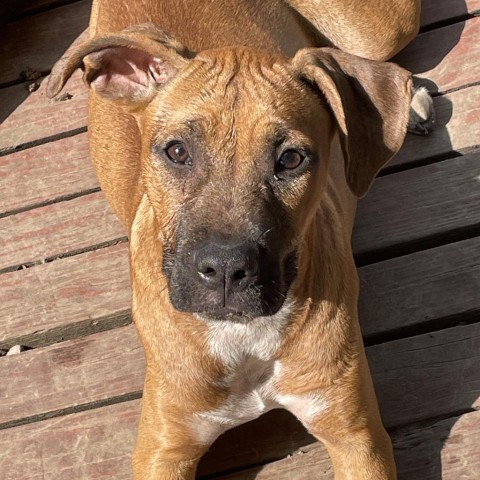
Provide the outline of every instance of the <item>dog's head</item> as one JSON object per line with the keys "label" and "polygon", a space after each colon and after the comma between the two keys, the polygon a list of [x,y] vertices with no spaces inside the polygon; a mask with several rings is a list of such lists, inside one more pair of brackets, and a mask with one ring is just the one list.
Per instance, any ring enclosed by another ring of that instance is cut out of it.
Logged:
{"label": "dog's head", "polygon": [[358,197],[365,194],[376,173],[401,146],[406,128],[410,96],[410,75],[395,65],[368,61],[331,49],[308,49],[299,51],[293,59],[263,53],[245,48],[226,48],[193,54],[154,26],[134,26],[116,35],[91,40],[79,48],[66,64],[54,71],[49,86],[49,95],[56,95],[75,68],[84,68],[84,80],[96,95],[121,105],[136,117],[142,137],[142,181],[158,222],[163,251],[164,274],[168,281],[171,303],[179,310],[214,317],[241,320],[273,314],[279,310],[295,277],[298,249],[313,213],[319,204],[327,177],[332,136],[338,131],[344,155],[347,184]]}

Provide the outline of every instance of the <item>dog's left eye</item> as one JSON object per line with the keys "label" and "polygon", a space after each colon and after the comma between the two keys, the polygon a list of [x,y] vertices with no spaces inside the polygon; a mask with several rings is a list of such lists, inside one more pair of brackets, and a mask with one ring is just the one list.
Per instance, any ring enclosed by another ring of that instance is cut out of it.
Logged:
{"label": "dog's left eye", "polygon": [[306,157],[296,150],[290,149],[283,152],[279,158],[277,162],[277,169],[281,171],[282,170],[293,170],[299,167],[303,162]]}
{"label": "dog's left eye", "polygon": [[169,160],[174,163],[180,165],[188,165],[186,166],[192,165],[192,160],[188,151],[186,147],[182,142],[176,142],[169,145],[165,150],[165,152]]}

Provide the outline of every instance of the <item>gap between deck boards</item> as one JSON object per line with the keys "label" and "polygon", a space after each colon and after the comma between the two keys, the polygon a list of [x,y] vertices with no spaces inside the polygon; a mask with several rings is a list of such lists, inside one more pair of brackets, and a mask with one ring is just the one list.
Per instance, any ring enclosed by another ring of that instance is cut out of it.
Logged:
{"label": "gap between deck boards", "polygon": [[21,144],[10,147],[6,147],[0,150],[0,157],[4,156],[34,147],[71,137],[87,132],[87,126],[83,126],[72,130],[62,132],[49,136],[44,137],[31,141]]}
{"label": "gap between deck boards", "polygon": [[142,391],[136,391],[120,395],[82,404],[75,405],[57,410],[48,412],[44,412],[34,415],[9,421],[4,423],[0,423],[0,431],[20,426],[39,422],[64,416],[96,409],[107,406],[114,405],[140,399],[142,398]]}
{"label": "gap between deck boards", "polygon": [[471,19],[480,16],[480,9],[458,15],[445,19],[423,25],[420,27],[419,34],[422,34],[448,26],[470,20]]}
{"label": "gap between deck boards", "polygon": [[2,212],[0,214],[0,218],[14,215],[38,208],[39,208],[54,204],[72,200],[77,198],[95,193],[97,193],[101,191],[100,187],[95,187],[90,189],[76,192],[69,194],[62,195],[55,198],[32,204],[29,204],[13,210]]}
{"label": "gap between deck boards", "polygon": [[3,274],[28,268],[66,258],[109,247],[122,243],[128,242],[128,238],[125,236],[117,238],[85,247],[64,252],[37,260],[10,266],[0,269],[0,275]]}

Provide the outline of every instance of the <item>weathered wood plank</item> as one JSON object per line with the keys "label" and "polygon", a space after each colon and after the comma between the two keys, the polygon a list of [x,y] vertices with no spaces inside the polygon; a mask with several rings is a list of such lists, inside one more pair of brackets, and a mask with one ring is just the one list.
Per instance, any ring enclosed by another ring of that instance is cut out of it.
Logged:
{"label": "weathered wood plank", "polygon": [[3,480],[51,480],[78,479],[101,480],[131,480],[132,476],[130,464],[130,458],[134,443],[139,410],[139,401],[132,401],[19,427],[0,431],[0,462]]}
{"label": "weathered wood plank", "polygon": [[[144,356],[133,326],[122,328],[3,358],[0,374],[0,396],[5,407],[0,413],[0,422],[8,422],[17,419],[59,410],[83,403],[103,401],[108,398],[141,390],[143,385],[144,365]],[[366,348],[384,422],[389,427],[401,425],[468,409],[473,406],[480,406],[480,374],[477,367],[480,349],[480,324],[458,327]],[[281,433],[281,424],[284,418],[274,415],[273,423]],[[310,442],[308,436],[300,437],[295,440],[303,444]],[[14,382],[6,381],[13,378],[18,379]]]}
{"label": "weathered wood plank", "polygon": [[81,326],[82,332],[88,333],[89,327],[93,328],[100,319],[118,317],[131,309],[131,294],[128,259],[128,245],[124,243],[23,270],[0,275],[0,302],[2,306],[0,338],[0,346],[10,347],[18,343],[33,346],[51,343],[63,335],[63,330],[68,329],[70,335]]}
{"label": "weathered wood plank", "polygon": [[479,79],[480,59],[480,18],[474,18],[464,22],[458,23],[435,30],[421,34],[393,60],[416,75],[415,85],[426,85],[431,92],[442,92],[475,82]]}
{"label": "weathered wood plank", "polygon": [[354,252],[358,255],[363,255],[380,249],[385,250],[399,244],[414,243],[429,237],[443,235],[454,230],[480,224],[480,190],[479,186],[480,170],[480,152],[447,160],[430,165],[378,178],[366,198],[360,202],[353,235]]}
{"label": "weathered wood plank", "polygon": [[[0,424],[17,418],[21,418],[61,409],[66,407],[84,404],[108,398],[142,390],[145,373],[143,350],[132,325],[43,348],[28,351],[21,355],[13,355],[2,358],[2,368],[0,374],[0,398],[2,398],[2,408],[0,414]],[[32,410],[32,400],[35,405]]]}
{"label": "weathered wood plank", "polygon": [[102,192],[98,192],[70,200],[27,211],[0,219],[0,268],[26,264],[30,262],[39,262],[62,254],[123,237],[127,234],[106,201]]}
{"label": "weathered wood plank", "polygon": [[86,127],[87,117],[87,91],[81,79],[81,72],[76,72],[68,83],[61,95],[55,99],[48,99],[45,94],[46,88],[45,78],[37,91],[29,95],[26,85],[22,84],[0,89],[0,152],[13,149],[20,145],[35,142],[43,138],[62,134],[68,131]]}
{"label": "weathered wood plank", "polygon": [[[477,480],[480,469],[479,445],[480,441],[480,412],[472,412],[459,417],[439,421],[431,425],[418,428],[412,427],[393,435],[393,439],[399,480],[419,479],[424,480]],[[333,473],[330,460],[324,447],[317,443],[288,458],[256,468],[217,478],[226,480],[333,480]]]}
{"label": "weathered wood plank", "polygon": [[455,480],[459,479],[466,480],[476,480],[480,471],[480,412],[476,411],[456,418],[451,418],[440,421],[428,427],[407,429],[393,436],[393,441],[399,472],[399,480],[410,480],[416,478],[424,480]]}
{"label": "weathered wood plank", "polygon": [[79,135],[0,157],[0,197],[2,201],[0,215],[5,212],[9,212],[50,201],[78,192],[87,191],[98,187],[98,182],[92,167],[88,150],[87,133]]}
{"label": "weathered wood plank", "polygon": [[73,42],[80,42],[86,39],[86,32],[82,34],[88,25],[91,0],[85,0],[16,21],[11,23],[4,28],[0,34],[0,63],[3,67],[0,71],[0,85],[22,78],[22,72],[29,70],[40,72],[48,72],[56,61],[61,58]]}
{"label": "weathered wood plank", "polygon": [[434,98],[436,117],[435,127],[428,136],[407,135],[403,147],[387,166],[387,170],[392,167],[398,167],[427,158],[444,157],[455,152],[464,154],[476,149],[480,146],[479,132],[480,128],[480,86],[476,85],[447,95]]}
{"label": "weathered wood plank", "polygon": [[360,282],[361,288],[359,306],[359,312],[363,336],[369,337],[410,327],[416,327],[425,324],[438,326],[445,319],[455,318],[459,321],[467,315],[470,317],[480,311],[480,237],[454,243],[366,266],[359,269]]}
{"label": "weathered wood plank", "polygon": [[480,9],[480,0],[461,0],[457,1],[447,0],[422,0],[421,23],[423,27],[439,22],[443,22],[453,18],[462,17],[466,15],[471,15],[478,12]]}
{"label": "weathered wood plank", "polygon": [[480,408],[480,372],[478,367],[480,359],[480,324],[465,325],[372,346],[366,349],[383,420],[387,427],[393,427],[434,417],[439,417],[454,412],[465,411],[472,407]]}

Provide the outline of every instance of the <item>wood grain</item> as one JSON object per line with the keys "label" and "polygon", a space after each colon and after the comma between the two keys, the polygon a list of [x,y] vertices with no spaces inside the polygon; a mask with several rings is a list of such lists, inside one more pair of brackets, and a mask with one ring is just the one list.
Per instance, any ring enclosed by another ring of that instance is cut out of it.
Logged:
{"label": "wood grain", "polygon": [[[2,408],[0,414],[0,424],[17,418],[21,418],[53,411],[71,406],[84,404],[108,398],[142,390],[145,373],[144,353],[133,326],[128,326],[88,336],[83,338],[25,352],[23,356],[13,355],[2,358],[2,368],[0,374],[0,398],[2,398]],[[14,382],[8,380],[15,378]]]}
{"label": "wood grain", "polygon": [[87,38],[84,32],[88,25],[90,0],[83,1],[54,9],[41,14],[18,20],[7,25],[0,34],[0,63],[3,67],[0,71],[0,85],[20,79],[23,71],[30,69],[42,73],[49,72],[54,63],[64,55],[73,42],[79,43]]}
{"label": "wood grain", "polygon": [[102,191],[73,199],[69,201],[57,203],[0,219],[0,268],[26,264],[30,262],[39,262],[52,257],[123,237],[127,234],[117,219],[104,197]]}
{"label": "wood grain", "polygon": [[57,199],[79,192],[91,190],[98,187],[98,182],[92,167],[88,150],[87,133],[79,135],[0,157],[0,196],[2,200],[0,216],[3,212],[14,211]]}
{"label": "wood grain", "polygon": [[359,313],[363,336],[368,337],[388,333],[392,334],[396,331],[411,327],[417,328],[426,325],[438,328],[444,320],[454,319],[458,321],[477,315],[480,309],[480,237],[458,242],[373,264],[359,269],[360,285]]}
{"label": "wood grain", "polygon": [[139,410],[139,401],[133,401],[36,423],[0,431],[0,462],[3,480],[63,480],[67,479],[110,480],[131,480],[130,456],[134,443]]}
{"label": "wood grain", "polygon": [[421,34],[397,56],[393,60],[416,75],[415,85],[424,85],[432,92],[443,92],[469,84],[478,80],[478,73],[480,66],[480,18],[473,18],[465,22],[461,22]]}
{"label": "wood grain", "polygon": [[366,350],[383,420],[387,427],[395,427],[413,422],[438,417],[452,413],[480,407],[480,372],[478,367],[480,359],[480,323],[464,326],[460,326],[368,347]]}
{"label": "wood grain", "polygon": [[0,275],[0,304],[2,305],[0,337],[0,347],[10,347],[18,343],[33,346],[61,340],[64,330],[69,329],[70,336],[81,325],[83,335],[95,329],[99,320],[118,316],[130,311],[131,299],[127,243],[90,252],[27,269]]}
{"label": "wood grain", "polygon": [[385,169],[403,167],[408,164],[428,159],[450,156],[456,153],[464,154],[478,149],[480,145],[479,131],[480,127],[480,86],[476,85],[453,93],[434,98],[434,104],[436,116],[436,122],[434,128],[428,136],[420,136],[411,134],[407,135],[403,146],[399,153],[388,163]]}
{"label": "wood grain", "polygon": [[[411,480],[415,479],[428,480],[477,480],[480,467],[480,458],[478,446],[480,442],[480,412],[471,412],[460,417],[438,421],[432,425],[418,428],[408,429],[400,433],[394,434],[393,439],[399,480]],[[290,457],[264,466],[221,477],[224,480],[333,480],[333,473],[330,460],[325,448],[317,443],[296,453]]]}
{"label": "wood grain", "polygon": [[0,153],[11,150],[21,145],[37,142],[46,137],[58,136],[72,130],[86,127],[87,119],[87,91],[81,79],[81,72],[77,71],[72,77],[58,98],[49,100],[46,96],[46,80],[44,79],[36,92],[29,94],[25,84],[16,85],[8,88],[0,89]]}
{"label": "wood grain", "polygon": [[480,152],[462,157],[457,157],[430,165],[382,177],[376,180],[367,197],[359,203],[353,237],[353,247],[356,254],[361,255],[381,249],[387,249],[399,244],[414,243],[429,237],[444,235],[449,232],[466,227],[480,225]]}

